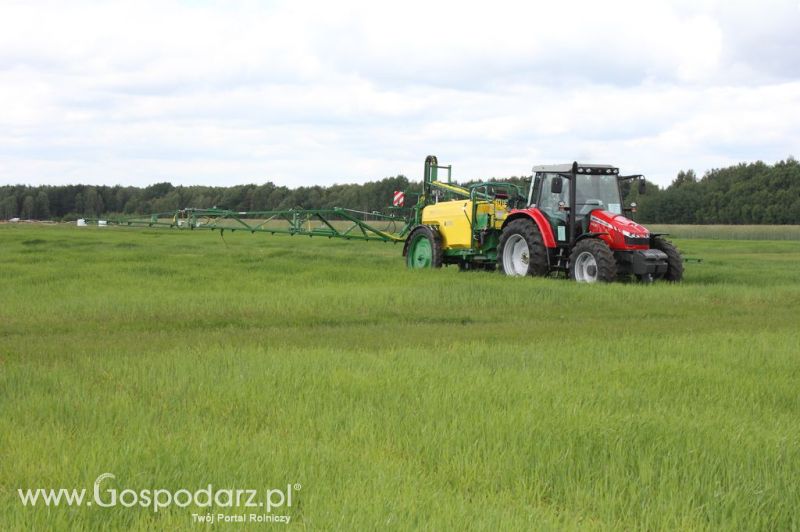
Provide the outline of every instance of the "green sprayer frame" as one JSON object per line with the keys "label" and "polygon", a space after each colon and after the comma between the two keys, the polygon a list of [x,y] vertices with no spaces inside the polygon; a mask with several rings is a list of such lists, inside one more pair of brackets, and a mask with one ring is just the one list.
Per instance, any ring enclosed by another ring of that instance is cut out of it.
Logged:
{"label": "green sprayer frame", "polygon": [[87,219],[86,222],[94,224],[139,227],[163,227],[183,229],[203,229],[218,230],[221,234],[225,231],[241,231],[296,235],[317,236],[354,240],[394,242],[403,242],[414,222],[404,217],[376,212],[368,212],[342,208],[322,209],[296,209],[269,211],[235,211],[215,208],[209,209],[187,208],[178,210],[153,214],[141,217],[130,217],[110,218],[105,220]]}

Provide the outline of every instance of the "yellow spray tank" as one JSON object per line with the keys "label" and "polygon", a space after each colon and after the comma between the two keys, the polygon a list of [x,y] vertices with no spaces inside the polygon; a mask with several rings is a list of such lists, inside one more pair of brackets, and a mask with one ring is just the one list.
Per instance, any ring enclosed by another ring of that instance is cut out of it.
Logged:
{"label": "yellow spray tank", "polygon": [[[510,208],[509,203],[514,204],[524,200],[518,186],[507,183],[484,182],[464,187],[451,183],[451,166],[439,166],[435,156],[429,156],[426,160],[422,195],[416,208],[417,226],[408,236],[404,250],[408,265],[413,268],[456,264],[463,269],[493,269],[496,261],[497,237]],[[447,182],[438,180],[438,172],[441,168],[447,171]]]}
{"label": "yellow spray tank", "polygon": [[464,249],[472,247],[475,230],[500,229],[508,209],[506,203],[500,200],[487,201],[483,200],[458,200],[445,201],[426,206],[422,213],[422,225],[438,226],[443,246],[447,249]]}

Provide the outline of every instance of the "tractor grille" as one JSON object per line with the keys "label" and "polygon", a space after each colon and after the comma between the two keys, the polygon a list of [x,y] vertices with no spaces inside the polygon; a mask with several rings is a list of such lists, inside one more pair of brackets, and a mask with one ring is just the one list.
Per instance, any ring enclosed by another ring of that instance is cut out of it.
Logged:
{"label": "tractor grille", "polygon": [[624,240],[626,245],[633,246],[642,246],[649,245],[650,241],[649,237],[631,237],[625,236]]}

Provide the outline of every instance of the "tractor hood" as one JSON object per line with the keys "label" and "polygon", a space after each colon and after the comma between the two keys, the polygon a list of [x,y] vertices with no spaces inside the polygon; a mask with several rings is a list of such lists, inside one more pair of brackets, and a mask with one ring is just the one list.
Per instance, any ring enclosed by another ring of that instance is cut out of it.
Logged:
{"label": "tractor hood", "polygon": [[631,220],[620,214],[616,214],[608,211],[598,209],[591,212],[589,224],[589,231],[600,233],[607,233],[614,243],[613,247],[617,249],[635,247],[649,247],[650,233],[645,227]]}

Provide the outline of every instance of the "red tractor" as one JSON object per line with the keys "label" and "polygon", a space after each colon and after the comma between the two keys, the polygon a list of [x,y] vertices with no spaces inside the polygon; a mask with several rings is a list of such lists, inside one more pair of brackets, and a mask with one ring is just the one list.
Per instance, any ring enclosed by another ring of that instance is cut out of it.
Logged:
{"label": "red tractor", "polygon": [[638,182],[639,193],[644,194],[645,182],[641,175],[621,176],[618,168],[608,165],[592,164],[573,164],[536,166],[526,202],[527,208],[511,209],[502,224],[497,250],[497,262],[502,272],[511,276],[542,276],[561,271],[580,282],[609,282],[634,276],[645,283],[660,279],[673,282],[681,281],[683,274],[683,258],[675,246],[659,234],[652,233],[623,214],[635,211],[635,204],[623,208],[620,184],[626,182]]}

